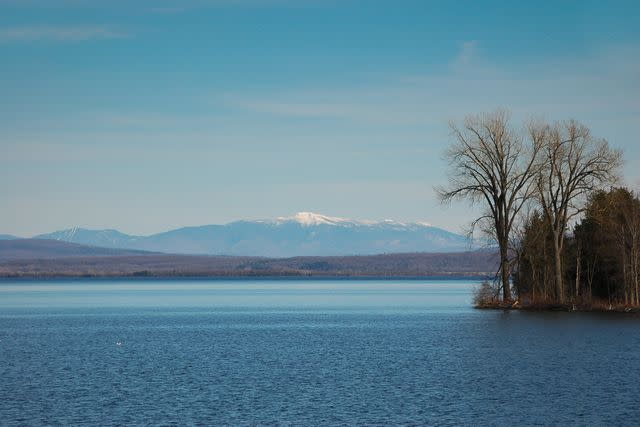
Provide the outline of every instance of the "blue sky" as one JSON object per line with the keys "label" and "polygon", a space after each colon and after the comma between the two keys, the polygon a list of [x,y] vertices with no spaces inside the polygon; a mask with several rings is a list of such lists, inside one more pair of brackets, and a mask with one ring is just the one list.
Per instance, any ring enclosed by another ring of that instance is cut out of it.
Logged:
{"label": "blue sky", "polygon": [[176,227],[290,215],[301,210],[353,218],[425,221],[458,232],[474,215],[465,203],[442,208],[436,201],[432,186],[444,183],[446,166],[440,158],[450,140],[447,123],[473,113],[507,107],[516,121],[533,116],[554,120],[576,118],[625,152],[624,181],[633,188],[640,188],[640,2],[467,2],[311,0],[186,0],[182,1],[0,0],[0,232],[26,236],[73,226],[116,229],[135,234],[148,234]]}

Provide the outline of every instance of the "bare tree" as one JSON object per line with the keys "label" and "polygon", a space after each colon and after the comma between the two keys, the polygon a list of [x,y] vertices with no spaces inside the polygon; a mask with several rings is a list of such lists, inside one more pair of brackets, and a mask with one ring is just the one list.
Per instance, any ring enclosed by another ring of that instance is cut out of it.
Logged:
{"label": "bare tree", "polygon": [[455,141],[445,154],[445,159],[450,164],[449,186],[435,188],[442,202],[448,202],[454,199],[466,199],[472,203],[481,203],[486,211],[472,223],[472,229],[477,224],[485,224],[484,228],[497,243],[500,251],[499,272],[504,301],[511,301],[509,249],[510,234],[517,216],[525,202],[529,199],[535,183],[534,178],[537,174],[536,158],[542,141],[534,139],[529,147],[524,145],[522,136],[510,126],[508,112],[499,110],[492,113],[466,117],[461,127],[452,122],[450,126]]}
{"label": "bare tree", "polygon": [[587,127],[575,121],[568,121],[549,125],[538,125],[531,129],[531,133],[544,140],[543,149],[539,151],[541,168],[536,181],[538,201],[552,234],[554,262],[554,271],[556,291],[559,302],[564,302],[565,294],[563,279],[562,252],[568,224],[576,216],[582,212],[586,195],[594,190],[615,182],[617,178],[617,172],[622,162],[622,152],[611,149],[606,140],[593,138]]}

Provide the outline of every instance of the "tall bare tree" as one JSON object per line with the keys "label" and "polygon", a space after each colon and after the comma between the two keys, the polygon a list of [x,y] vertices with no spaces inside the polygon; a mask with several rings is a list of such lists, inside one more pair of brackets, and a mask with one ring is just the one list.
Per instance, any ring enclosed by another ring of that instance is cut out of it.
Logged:
{"label": "tall bare tree", "polygon": [[449,124],[455,141],[445,154],[445,158],[449,165],[449,186],[435,188],[442,202],[448,202],[454,199],[464,199],[484,205],[485,213],[473,221],[472,228],[477,224],[485,224],[485,229],[497,243],[500,251],[500,259],[499,272],[504,301],[511,301],[509,249],[510,235],[519,212],[530,197],[537,172],[536,159],[543,140],[533,138],[530,144],[524,144],[522,135],[511,127],[509,113],[505,111],[499,110],[494,112],[466,117],[462,125]]}
{"label": "tall bare tree", "polygon": [[587,195],[594,190],[615,182],[617,178],[617,173],[622,161],[622,151],[611,149],[606,140],[593,138],[587,127],[575,121],[569,121],[548,125],[539,125],[531,132],[544,140],[543,148],[539,153],[541,168],[536,181],[538,200],[545,218],[550,228],[553,240],[555,286],[558,300],[562,303],[565,299],[565,290],[563,279],[562,252],[568,225],[572,218],[581,213]]}

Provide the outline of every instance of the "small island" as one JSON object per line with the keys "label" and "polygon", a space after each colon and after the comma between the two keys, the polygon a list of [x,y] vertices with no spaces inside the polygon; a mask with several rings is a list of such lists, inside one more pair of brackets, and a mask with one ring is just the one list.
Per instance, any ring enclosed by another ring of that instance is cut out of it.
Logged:
{"label": "small island", "polygon": [[467,117],[461,125],[453,123],[451,128],[455,141],[445,156],[450,166],[449,185],[437,189],[443,203],[461,198],[484,207],[481,215],[472,222],[469,233],[478,230],[499,247],[500,261],[494,281],[483,283],[476,292],[474,303],[477,308],[580,311],[640,311],[640,198],[632,191],[620,185],[619,170],[622,164],[622,152],[609,146],[607,140],[595,138],[588,127],[574,120],[551,123],[531,121],[521,126],[522,132],[511,124],[509,112],[500,111]]}

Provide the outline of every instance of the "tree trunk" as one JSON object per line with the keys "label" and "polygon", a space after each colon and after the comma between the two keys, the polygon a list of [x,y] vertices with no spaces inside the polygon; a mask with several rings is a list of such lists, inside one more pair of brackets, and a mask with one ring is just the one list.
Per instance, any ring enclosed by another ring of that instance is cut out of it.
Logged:
{"label": "tree trunk", "polygon": [[536,298],[536,294],[537,280],[536,268],[533,262],[531,262],[532,279],[531,294],[532,292],[531,299],[532,303],[533,303],[537,302]]}
{"label": "tree trunk", "polygon": [[509,275],[509,268],[508,249],[507,244],[503,242],[503,244],[500,244],[500,256],[501,258],[500,263],[501,281],[503,289],[503,302],[510,302],[512,298],[511,293]]}
{"label": "tree trunk", "polygon": [[558,302],[562,304],[564,301],[564,289],[562,269],[561,251],[562,251],[561,245],[559,241],[559,237],[554,232],[554,268],[556,287]]}
{"label": "tree trunk", "polygon": [[577,250],[576,264],[576,268],[575,289],[575,302],[578,303],[579,293],[580,287],[581,265],[581,249],[579,244]]}
{"label": "tree trunk", "polygon": [[640,293],[638,293],[638,277],[640,273],[638,270],[638,262],[640,259],[640,253],[635,242],[635,237],[634,235],[633,256],[633,281],[636,292],[636,305],[640,304]]}

